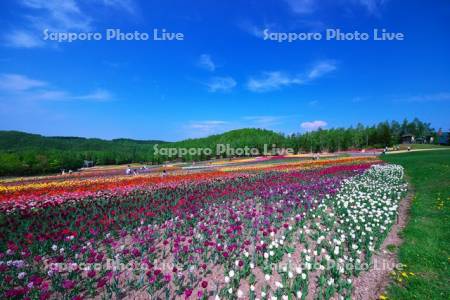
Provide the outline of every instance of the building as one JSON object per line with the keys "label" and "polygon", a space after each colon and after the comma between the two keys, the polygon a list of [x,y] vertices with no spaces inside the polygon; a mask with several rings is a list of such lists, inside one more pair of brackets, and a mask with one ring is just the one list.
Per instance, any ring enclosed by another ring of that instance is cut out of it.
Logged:
{"label": "building", "polygon": [[401,140],[403,144],[410,144],[415,143],[415,136],[411,134],[404,134],[403,136],[402,134]]}
{"label": "building", "polygon": [[401,140],[403,144],[433,144],[434,142],[434,137],[431,135],[424,136],[420,136],[416,137],[415,135],[411,134],[404,134],[403,136],[402,134]]}
{"label": "building", "polygon": [[85,160],[84,159],[83,167],[85,168],[89,168],[94,166],[94,162],[93,161]]}

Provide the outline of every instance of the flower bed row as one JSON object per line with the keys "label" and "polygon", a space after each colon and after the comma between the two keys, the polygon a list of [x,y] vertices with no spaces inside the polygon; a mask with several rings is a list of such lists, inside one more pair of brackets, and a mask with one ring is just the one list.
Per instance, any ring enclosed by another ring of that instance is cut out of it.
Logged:
{"label": "flower bed row", "polygon": [[[303,298],[313,294],[329,297],[338,293],[346,297],[351,295],[351,280],[359,271],[342,268],[342,263],[361,264],[368,261],[387,233],[395,217],[396,206],[405,189],[401,167],[360,165],[337,165],[319,170],[255,173],[250,176],[241,174],[204,180],[184,181],[151,189],[134,189],[125,194],[107,194],[47,203],[49,205],[2,214],[0,232],[0,283],[0,297],[44,299],[51,298],[79,299],[99,296],[141,298],[156,297],[217,298]],[[332,269],[327,265],[337,261]]]}

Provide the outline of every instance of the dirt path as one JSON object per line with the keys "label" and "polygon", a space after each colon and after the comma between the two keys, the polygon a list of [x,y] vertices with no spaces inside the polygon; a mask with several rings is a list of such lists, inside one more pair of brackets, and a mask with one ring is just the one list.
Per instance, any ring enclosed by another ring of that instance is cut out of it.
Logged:
{"label": "dirt path", "polygon": [[386,152],[387,155],[399,154],[406,153],[415,152],[432,151],[449,150],[450,150],[450,146],[449,148],[438,148],[420,149],[411,149],[410,151],[406,150],[402,150],[390,151]]}
{"label": "dirt path", "polygon": [[[373,255],[373,267],[368,271],[360,273],[360,276],[354,279],[354,291],[352,295],[353,299],[363,300],[374,299],[379,299],[379,297],[384,291],[390,281],[390,273],[395,267],[399,263],[397,255],[397,250],[403,241],[399,236],[400,231],[406,226],[408,219],[409,211],[412,200],[414,196],[414,192],[410,185],[407,196],[399,202],[398,217],[398,221],[392,228],[389,234],[383,243],[379,251]],[[395,245],[395,250],[393,253],[387,249],[388,245]]]}

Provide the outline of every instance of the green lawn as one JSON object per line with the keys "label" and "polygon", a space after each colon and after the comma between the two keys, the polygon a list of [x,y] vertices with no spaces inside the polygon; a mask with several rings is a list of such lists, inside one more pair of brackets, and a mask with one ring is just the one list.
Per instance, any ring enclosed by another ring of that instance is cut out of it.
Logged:
{"label": "green lawn", "polygon": [[439,145],[431,144],[400,144],[399,146],[401,150],[407,150],[408,146],[412,149],[414,150],[417,149],[428,149],[445,148],[450,149],[450,147],[448,146]]}
{"label": "green lawn", "polygon": [[405,276],[401,283],[397,282],[392,284],[388,289],[388,299],[450,299],[450,275],[449,271],[450,255],[450,151],[425,151],[423,152],[407,153],[383,157],[382,159],[390,163],[400,164],[405,168],[408,179],[415,193],[410,212],[410,216],[407,227],[400,233],[404,240],[398,251],[400,262],[406,265],[407,272],[411,272],[415,275]]}

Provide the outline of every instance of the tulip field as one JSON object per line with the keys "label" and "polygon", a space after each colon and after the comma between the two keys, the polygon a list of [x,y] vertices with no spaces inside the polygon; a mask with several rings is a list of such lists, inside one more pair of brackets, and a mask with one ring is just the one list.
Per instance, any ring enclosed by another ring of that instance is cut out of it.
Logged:
{"label": "tulip field", "polygon": [[159,172],[126,176],[114,173],[104,176],[93,172],[88,176],[54,176],[0,180],[0,299],[317,299],[353,299],[354,280],[371,267],[372,257],[378,250],[396,221],[399,202],[405,197],[407,189],[402,167],[380,161],[375,157],[362,157],[345,157],[298,161],[275,160],[267,162],[241,165],[223,163],[204,170],[175,169],[163,174]]}

